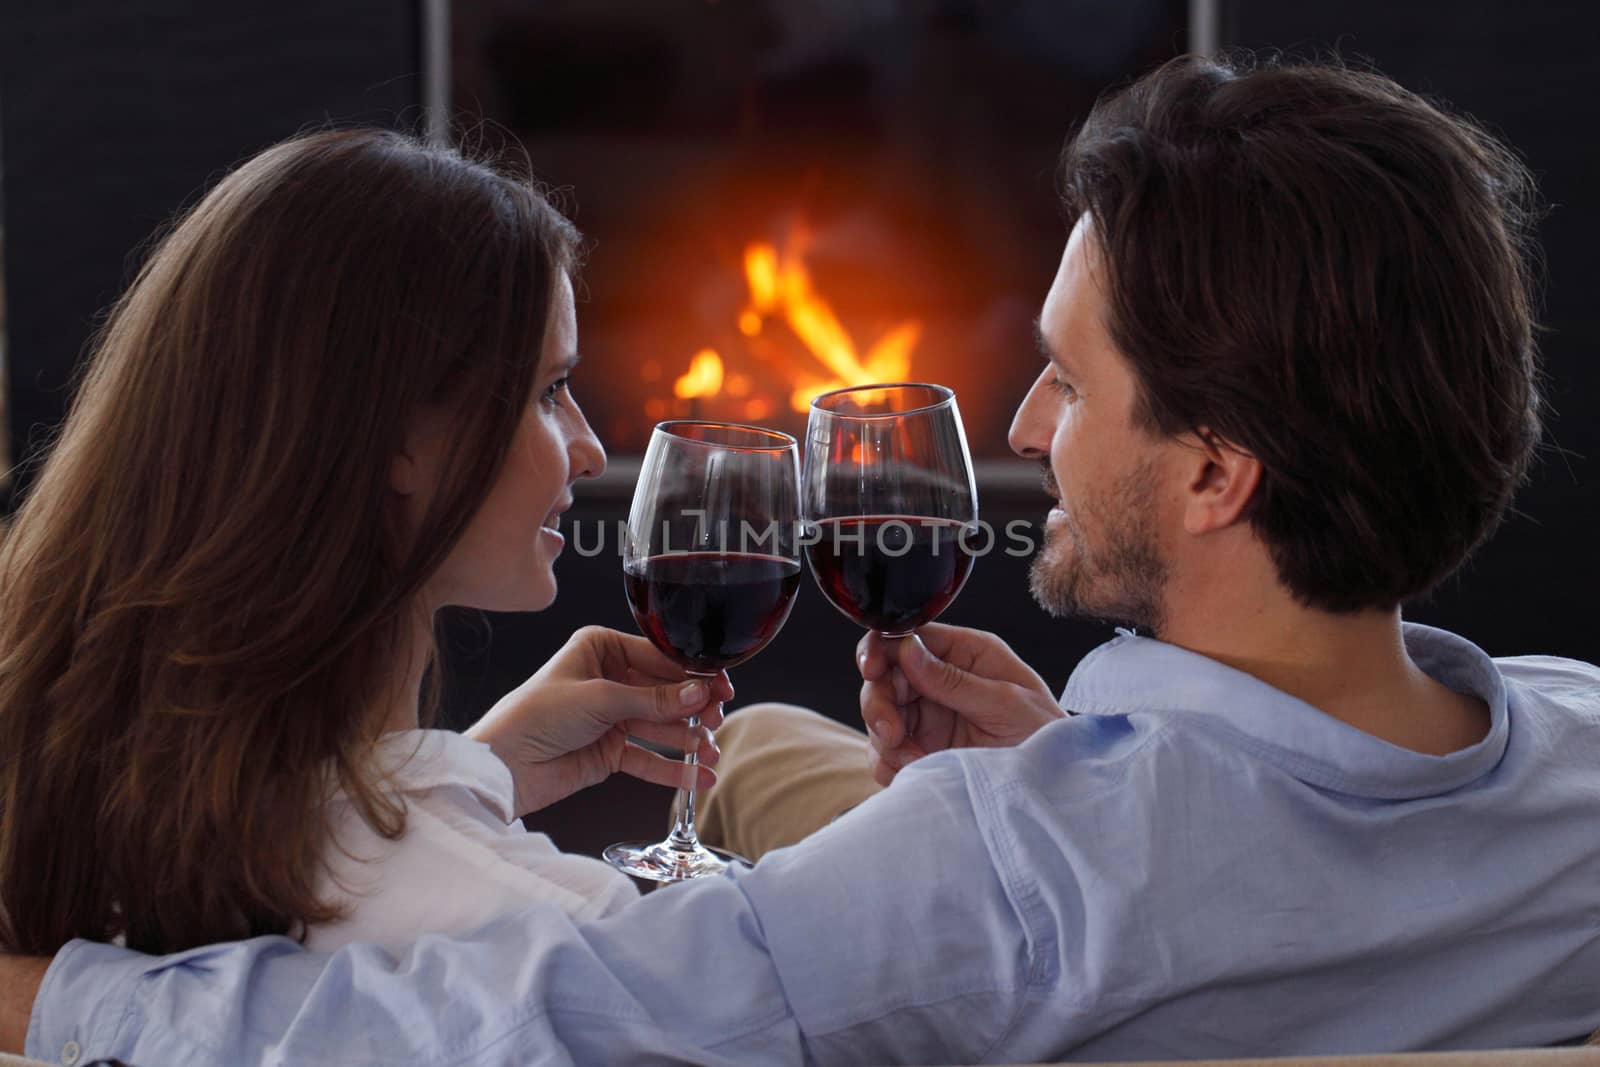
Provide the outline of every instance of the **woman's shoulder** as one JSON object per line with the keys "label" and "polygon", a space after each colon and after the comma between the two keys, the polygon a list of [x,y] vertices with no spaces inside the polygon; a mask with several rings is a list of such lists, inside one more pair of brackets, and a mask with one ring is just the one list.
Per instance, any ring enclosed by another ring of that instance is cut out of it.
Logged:
{"label": "woman's shoulder", "polygon": [[437,790],[462,791],[503,824],[515,822],[513,782],[508,768],[487,745],[452,731],[432,729],[390,731],[377,740],[371,753],[372,767],[385,790],[403,799],[421,798]]}
{"label": "woman's shoulder", "polygon": [[339,902],[347,914],[343,921],[312,930],[307,944],[323,950],[351,940],[410,943],[425,933],[465,932],[536,900],[553,902],[574,919],[605,915],[638,896],[628,879],[598,859],[561,852],[544,833],[530,833],[510,814],[512,791],[509,773],[485,745],[445,731],[403,731],[385,736],[374,753],[387,790],[405,806],[405,826],[399,838],[386,838],[369,825],[356,806],[340,796],[331,809],[329,850],[319,886],[325,898]]}

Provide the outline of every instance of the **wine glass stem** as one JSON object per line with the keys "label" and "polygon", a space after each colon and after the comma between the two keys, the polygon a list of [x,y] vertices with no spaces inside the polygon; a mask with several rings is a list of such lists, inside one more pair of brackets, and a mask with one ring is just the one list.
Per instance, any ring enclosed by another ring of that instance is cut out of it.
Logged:
{"label": "wine glass stem", "polygon": [[694,783],[697,777],[698,757],[698,736],[699,716],[692,716],[686,720],[691,743],[684,756],[684,770],[678,798],[676,820],[668,841],[673,848],[684,851],[697,851],[700,845],[695,828],[695,794]]}

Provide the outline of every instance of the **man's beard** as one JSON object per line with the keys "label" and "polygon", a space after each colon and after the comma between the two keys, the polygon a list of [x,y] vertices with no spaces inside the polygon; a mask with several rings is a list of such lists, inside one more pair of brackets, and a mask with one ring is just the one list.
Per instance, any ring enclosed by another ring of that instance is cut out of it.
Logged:
{"label": "man's beard", "polygon": [[[1163,627],[1163,592],[1167,578],[1167,567],[1159,552],[1156,539],[1155,467],[1148,461],[1119,479],[1108,494],[1083,500],[1074,513],[1062,499],[1065,520],[1060,530],[1047,530],[1043,547],[1033,560],[1029,578],[1032,595],[1044,610],[1057,617],[1083,617],[1131,627],[1155,636]],[[1092,551],[1081,518],[1100,535]],[[1055,484],[1049,466],[1045,464],[1046,487]]]}

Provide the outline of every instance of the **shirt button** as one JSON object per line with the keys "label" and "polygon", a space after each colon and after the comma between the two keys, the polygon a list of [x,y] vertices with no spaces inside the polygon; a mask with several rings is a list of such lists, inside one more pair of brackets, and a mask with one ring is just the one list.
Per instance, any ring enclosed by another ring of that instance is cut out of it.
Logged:
{"label": "shirt button", "polygon": [[73,1067],[78,1063],[81,1056],[81,1049],[78,1043],[74,1041],[68,1041],[63,1047],[61,1055],[61,1063],[67,1067]]}

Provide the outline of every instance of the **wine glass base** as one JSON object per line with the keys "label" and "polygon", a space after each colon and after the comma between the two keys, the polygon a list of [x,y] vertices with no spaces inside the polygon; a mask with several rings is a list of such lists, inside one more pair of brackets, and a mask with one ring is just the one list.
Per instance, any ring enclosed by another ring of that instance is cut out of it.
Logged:
{"label": "wine glass base", "polygon": [[675,882],[719,873],[732,864],[750,866],[749,861],[734,853],[701,845],[683,848],[669,842],[631,842],[611,845],[602,852],[604,859],[619,870],[636,878],[659,882]]}

